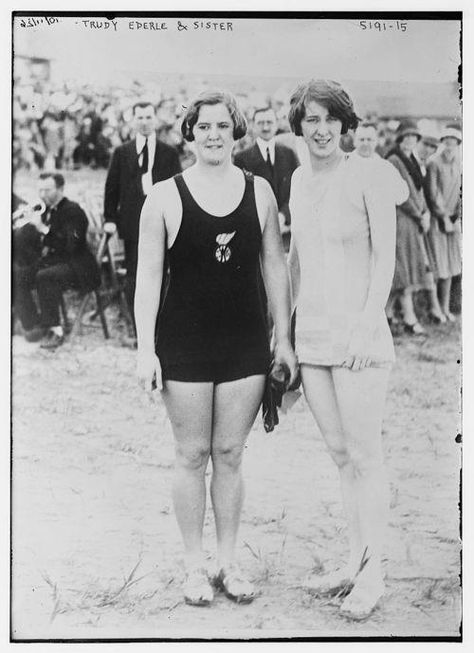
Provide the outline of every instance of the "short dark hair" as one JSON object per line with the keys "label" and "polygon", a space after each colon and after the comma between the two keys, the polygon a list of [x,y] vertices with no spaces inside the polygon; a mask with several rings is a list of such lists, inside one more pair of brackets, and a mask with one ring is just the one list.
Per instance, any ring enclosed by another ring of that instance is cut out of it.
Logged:
{"label": "short dark hair", "polygon": [[293,93],[290,100],[290,109],[288,118],[292,131],[298,136],[302,136],[301,123],[306,114],[306,104],[312,100],[325,107],[329,113],[341,121],[342,125],[341,133],[346,134],[349,129],[356,129],[359,123],[359,119],[355,112],[352,100],[348,94],[340,84],[334,81],[321,79],[317,80],[312,79],[309,82],[299,85]]}
{"label": "short dark hair", "polygon": [[227,92],[223,91],[204,91],[191,102],[187,109],[181,125],[181,131],[183,136],[186,141],[191,142],[194,140],[193,129],[198,120],[200,110],[202,106],[211,105],[223,104],[227,107],[234,125],[233,134],[234,140],[238,140],[246,134],[247,130],[247,123],[244,115],[238,105],[234,96]]}
{"label": "short dark hair", "polygon": [[135,115],[135,112],[137,108],[141,108],[142,109],[146,108],[150,105],[153,109],[154,113],[156,113],[156,108],[152,101],[141,100],[134,103],[132,109],[132,115]]}
{"label": "short dark hair", "polygon": [[270,105],[265,105],[267,106],[261,106],[254,109],[253,114],[252,120],[255,121],[255,118],[258,113],[266,112],[267,111],[272,111],[274,114],[276,119],[276,113],[274,108]]}
{"label": "short dark hair", "polygon": [[50,178],[53,178],[55,183],[56,188],[64,188],[65,184],[65,180],[63,175],[61,173],[49,172],[42,172],[39,176],[40,179],[43,180]]}
{"label": "short dark hair", "polygon": [[376,123],[372,121],[363,121],[359,123],[357,127],[364,128],[373,128],[377,131],[378,128]]}

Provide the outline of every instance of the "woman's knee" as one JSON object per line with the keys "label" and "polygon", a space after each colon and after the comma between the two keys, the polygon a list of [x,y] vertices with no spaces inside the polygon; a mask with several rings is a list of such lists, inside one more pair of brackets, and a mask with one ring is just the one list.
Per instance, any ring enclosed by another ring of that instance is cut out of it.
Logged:
{"label": "woman's knee", "polygon": [[349,449],[347,445],[343,442],[335,442],[331,443],[328,443],[329,451],[330,454],[337,467],[341,469],[347,466],[351,461],[351,457]]}
{"label": "woman's knee", "polygon": [[238,469],[241,465],[243,453],[243,445],[239,443],[234,445],[230,444],[223,444],[213,445],[211,451],[211,455],[214,466],[222,466],[234,470]]}
{"label": "woman's knee", "polygon": [[367,476],[372,474],[383,465],[383,456],[381,450],[375,447],[374,448],[358,446],[357,443],[351,442],[349,438],[345,440],[334,438],[332,442],[328,442],[329,452],[333,460],[340,470],[350,466],[356,476]]}
{"label": "woman's knee", "polygon": [[383,466],[383,454],[378,448],[360,447],[355,444],[350,447],[350,462],[355,476],[362,478],[364,478],[378,474]]}
{"label": "woman's knee", "polygon": [[176,466],[190,470],[195,470],[206,469],[210,454],[210,450],[208,446],[204,445],[185,446],[177,444],[175,448]]}

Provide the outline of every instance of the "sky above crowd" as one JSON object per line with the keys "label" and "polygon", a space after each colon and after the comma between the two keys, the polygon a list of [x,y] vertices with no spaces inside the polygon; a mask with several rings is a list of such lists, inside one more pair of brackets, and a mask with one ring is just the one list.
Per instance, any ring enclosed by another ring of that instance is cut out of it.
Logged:
{"label": "sky above crowd", "polygon": [[456,82],[460,55],[459,51],[460,25],[458,21],[432,20],[368,20],[363,15],[349,19],[307,19],[155,17],[104,17],[80,15],[53,19],[19,17],[15,18],[13,35],[15,54],[51,58],[57,78],[96,81],[113,80],[114,73],[126,71],[137,72],[178,73],[188,75],[233,75],[299,77],[330,77],[335,79],[376,80],[403,82]]}

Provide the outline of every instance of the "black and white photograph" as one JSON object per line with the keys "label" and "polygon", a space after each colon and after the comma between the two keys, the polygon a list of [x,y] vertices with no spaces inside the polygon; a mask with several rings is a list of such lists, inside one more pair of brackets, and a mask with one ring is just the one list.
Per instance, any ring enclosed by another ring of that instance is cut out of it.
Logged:
{"label": "black and white photograph", "polygon": [[461,417],[463,233],[463,11],[346,12],[138,11],[139,7],[107,12],[11,9],[11,223],[10,642],[409,641],[463,642],[462,503],[463,438]]}

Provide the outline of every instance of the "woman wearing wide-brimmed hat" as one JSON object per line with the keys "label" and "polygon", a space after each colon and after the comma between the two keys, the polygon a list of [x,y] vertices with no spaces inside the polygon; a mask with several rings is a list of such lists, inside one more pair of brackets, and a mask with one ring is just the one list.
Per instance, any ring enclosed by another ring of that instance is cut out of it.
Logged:
{"label": "woman wearing wide-brimmed hat", "polygon": [[428,161],[425,182],[425,192],[427,201],[431,214],[431,221],[428,233],[428,241],[431,254],[435,262],[438,280],[438,289],[441,307],[446,320],[453,321],[454,317],[450,311],[450,298],[452,277],[461,274],[461,183],[460,146],[462,140],[461,131],[458,125],[454,123],[446,126],[440,136],[441,150]]}
{"label": "woman wearing wide-brimmed hat", "polygon": [[[426,248],[420,234],[426,234],[429,227],[429,215],[423,189],[423,176],[419,163],[414,154],[415,147],[422,137],[415,122],[408,120],[400,123],[396,135],[396,145],[388,154],[386,158],[394,165],[408,185],[409,197],[405,202],[397,207],[396,264],[391,296],[387,306],[387,314],[390,320],[395,300],[399,297],[405,331],[413,335],[421,335],[425,333],[416,315],[413,303],[413,292],[433,284],[428,275],[430,271]],[[441,313],[433,291],[431,314],[435,317],[441,318]]]}

